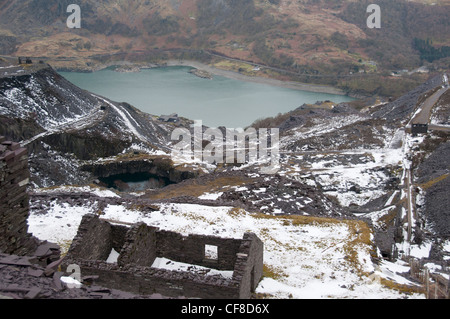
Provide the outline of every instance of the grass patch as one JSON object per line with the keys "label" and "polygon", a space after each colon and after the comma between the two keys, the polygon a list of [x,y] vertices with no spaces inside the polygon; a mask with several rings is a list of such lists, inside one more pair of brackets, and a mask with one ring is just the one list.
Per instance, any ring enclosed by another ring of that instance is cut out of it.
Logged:
{"label": "grass patch", "polygon": [[450,174],[448,173],[445,174],[429,181],[425,183],[417,185],[424,190],[425,190],[440,182],[444,180],[448,177],[450,176]]}
{"label": "grass patch", "polygon": [[147,193],[147,197],[155,200],[175,198],[177,197],[186,196],[198,197],[206,193],[211,193],[223,191],[235,186],[239,186],[246,183],[246,179],[242,177],[236,177],[220,177],[213,180],[205,181],[194,180],[190,180],[185,183],[170,185],[162,189],[154,191]]}
{"label": "grass patch", "polygon": [[393,281],[384,278],[380,278],[380,283],[387,288],[399,291],[400,293],[409,294],[416,293],[420,294],[424,293],[424,289],[422,287],[418,286],[411,286],[397,283]]}
{"label": "grass patch", "polygon": [[237,217],[242,216],[247,214],[247,213],[244,209],[235,207],[233,208],[228,211],[228,215],[232,216],[233,217]]}
{"label": "grass patch", "polygon": [[60,248],[61,253],[61,257],[64,257],[68,252],[72,243],[72,240],[60,240],[62,241],[58,241],[57,243]]}
{"label": "grass patch", "polygon": [[288,276],[280,269],[266,264],[265,264],[263,266],[263,277],[266,278],[271,278],[275,280],[276,280],[283,278]]}
{"label": "grass patch", "polygon": [[347,260],[353,268],[359,271],[361,275],[363,274],[358,256],[358,252],[363,244],[365,247],[371,247],[370,254],[376,256],[376,247],[372,241],[372,232],[368,225],[364,222],[354,220],[356,221],[350,221],[346,224],[349,226],[350,234],[350,240],[346,242],[344,246],[344,250],[347,256]]}

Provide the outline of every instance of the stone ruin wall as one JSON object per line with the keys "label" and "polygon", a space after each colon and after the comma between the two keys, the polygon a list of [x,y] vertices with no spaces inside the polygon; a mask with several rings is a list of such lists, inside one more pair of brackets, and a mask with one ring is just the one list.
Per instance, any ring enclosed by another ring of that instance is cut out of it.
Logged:
{"label": "stone ruin wall", "polygon": [[5,140],[5,137],[0,137],[0,252],[23,256],[33,252],[37,249],[38,242],[28,231],[29,199],[27,190],[30,174],[28,168],[28,158],[27,149],[23,148],[17,143]]}
{"label": "stone ruin wall", "polygon": [[[262,276],[263,258],[263,245],[257,236],[251,233],[246,233],[242,239],[230,239],[211,236],[195,235],[183,236],[177,233],[163,230],[148,226],[142,223],[129,227],[111,224],[93,215],[85,215],[82,220],[77,236],[75,237],[64,262],[66,266],[73,264],[80,266],[82,276],[99,276],[96,282],[104,286],[143,295],[158,293],[168,297],[207,298],[227,299],[250,298]],[[153,268],[151,267],[156,257],[164,257],[175,261],[198,265],[223,270],[234,270],[232,279],[227,279],[220,276],[206,276],[194,273]],[[218,247],[218,259],[205,258],[205,245],[213,245]],[[106,259],[113,248],[120,253],[117,263],[107,263]]]}

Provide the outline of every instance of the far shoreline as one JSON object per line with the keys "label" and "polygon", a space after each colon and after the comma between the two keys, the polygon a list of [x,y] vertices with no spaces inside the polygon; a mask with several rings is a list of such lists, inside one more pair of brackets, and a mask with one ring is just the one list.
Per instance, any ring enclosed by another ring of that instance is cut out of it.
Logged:
{"label": "far shoreline", "polygon": [[200,62],[189,60],[168,60],[165,64],[165,66],[187,66],[206,71],[214,75],[222,76],[236,80],[255,83],[263,84],[291,89],[316,93],[322,93],[346,96],[350,96],[342,90],[331,86],[315,84],[309,84],[291,81],[284,81],[276,79],[256,76],[255,77],[242,74],[238,72],[220,69],[211,66]]}
{"label": "far shoreline", "polygon": [[144,65],[128,61],[116,61],[111,63],[99,65],[95,68],[89,69],[82,69],[66,67],[54,67],[59,72],[79,72],[86,73],[97,72],[115,66],[123,67],[124,66],[136,67],[136,69],[149,69],[161,67],[171,67],[180,66],[191,67],[199,70],[203,70],[215,76],[221,76],[239,81],[256,83],[308,92],[330,94],[351,97],[349,98],[358,99],[362,97],[358,96],[353,96],[338,88],[332,86],[297,82],[293,81],[285,81],[272,78],[257,76],[248,76],[235,71],[226,70],[217,68],[204,63],[192,60],[179,60],[171,59],[169,60],[165,60],[158,63]]}

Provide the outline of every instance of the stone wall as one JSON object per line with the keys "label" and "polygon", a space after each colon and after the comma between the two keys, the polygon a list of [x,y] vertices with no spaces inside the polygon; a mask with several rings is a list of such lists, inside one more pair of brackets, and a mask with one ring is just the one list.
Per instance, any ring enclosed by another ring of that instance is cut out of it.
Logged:
{"label": "stone wall", "polygon": [[70,253],[73,258],[78,259],[103,260],[107,259],[113,247],[112,230],[111,224],[98,218],[96,218],[92,215],[86,215],[82,220],[79,226],[77,235],[76,235],[70,248]]}
{"label": "stone wall", "polygon": [[[233,239],[199,235],[183,236],[177,233],[163,230],[140,223],[129,227],[113,225],[93,215],[85,215],[82,220],[77,234],[64,261],[64,265],[76,264],[81,268],[82,276],[99,276],[97,283],[104,286],[137,294],[146,295],[158,293],[168,297],[209,298],[225,299],[250,298],[262,276],[263,260],[263,244],[256,235],[247,232],[242,239]],[[233,270],[233,278],[226,278],[219,275],[204,275],[197,273],[181,271],[173,271],[151,267],[156,257],[164,257],[171,260],[223,270]],[[106,260],[112,248],[120,252],[117,263],[107,263]],[[209,245],[217,248],[217,255],[210,257],[206,255],[205,247]]]}
{"label": "stone wall", "polygon": [[[167,258],[175,261],[209,267],[221,270],[233,270],[236,259],[236,255],[239,251],[241,240],[237,239],[230,239],[211,236],[191,235],[185,237],[180,234],[173,232],[160,230],[157,234],[157,244],[158,256]],[[217,258],[208,258],[205,255],[205,245],[217,246]]]}
{"label": "stone wall", "polygon": [[157,228],[150,227],[143,223],[140,223],[130,228],[126,235],[125,242],[120,253],[118,264],[124,266],[130,264],[141,266],[146,266],[150,267],[153,263],[156,257],[156,234]]}
{"label": "stone wall", "polygon": [[188,272],[177,271],[148,267],[132,265],[120,266],[117,264],[110,264],[103,261],[81,260],[70,260],[80,266],[82,276],[99,276],[95,281],[97,285],[128,292],[139,295],[143,295],[160,294],[166,297],[177,298],[182,297],[191,298],[214,299],[236,299],[241,298],[239,283],[219,276],[206,276]]}
{"label": "stone wall", "polygon": [[4,137],[0,137],[0,252],[24,256],[36,250],[38,244],[36,239],[29,234],[27,221],[29,213],[29,198],[27,192],[27,186],[29,182],[28,157],[26,149],[21,147],[18,143],[6,141]]}
{"label": "stone wall", "polygon": [[242,298],[247,299],[251,297],[251,292],[255,291],[260,280],[263,274],[263,251],[264,249],[262,241],[253,233],[246,233],[241,243],[237,257],[234,270],[233,279],[240,283],[240,290],[239,294]]}

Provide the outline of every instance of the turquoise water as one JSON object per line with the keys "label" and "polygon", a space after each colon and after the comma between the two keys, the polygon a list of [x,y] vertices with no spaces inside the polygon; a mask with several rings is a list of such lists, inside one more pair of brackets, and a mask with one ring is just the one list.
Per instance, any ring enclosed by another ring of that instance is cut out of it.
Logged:
{"label": "turquoise water", "polygon": [[200,78],[189,73],[190,67],[179,67],[168,67],[143,70],[137,73],[119,73],[109,69],[91,73],[59,72],[67,79],[76,85],[91,92],[98,94],[117,102],[126,102],[147,113],[155,115],[167,115],[174,113],[192,120],[202,120],[204,125],[215,127],[224,126],[231,128],[244,128],[250,125],[257,119],[273,116],[293,110],[305,103],[314,103],[318,101],[330,100],[336,103],[353,100],[350,97],[330,94],[315,93],[231,79],[216,75],[212,80]]}

